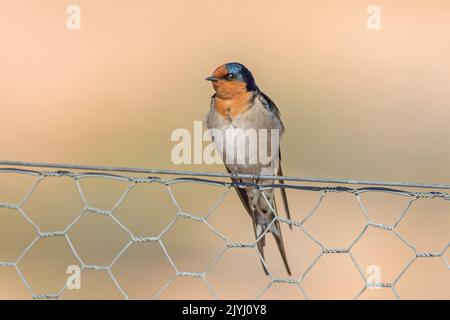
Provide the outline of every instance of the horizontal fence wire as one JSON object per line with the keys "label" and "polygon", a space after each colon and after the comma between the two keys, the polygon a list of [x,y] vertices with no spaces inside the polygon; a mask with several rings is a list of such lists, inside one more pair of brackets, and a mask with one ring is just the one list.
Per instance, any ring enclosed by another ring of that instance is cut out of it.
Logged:
{"label": "horizontal fence wire", "polygon": [[[389,288],[399,300],[401,298],[395,286],[417,259],[432,258],[442,259],[448,271],[450,267],[445,255],[448,250],[450,242],[443,248],[426,252],[420,251],[400,234],[396,229],[415,200],[423,198],[450,201],[450,195],[444,191],[415,191],[409,189],[433,189],[450,190],[450,184],[428,184],[358,180],[291,177],[257,176],[258,179],[282,180],[297,183],[302,182],[328,184],[320,186],[312,185],[277,183],[261,185],[255,182],[243,182],[223,181],[215,178],[239,178],[254,179],[254,175],[248,175],[187,171],[98,166],[75,165],[9,161],[0,161],[0,174],[5,173],[35,176],[36,180],[18,203],[0,202],[0,208],[13,210],[24,218],[36,232],[36,237],[14,261],[0,261],[0,267],[14,268],[33,299],[59,299],[67,287],[66,283],[56,292],[36,292],[28,282],[19,264],[41,238],[61,237],[66,240],[74,256],[78,261],[82,270],[95,270],[107,273],[124,298],[129,299],[129,296],[117,279],[111,269],[133,243],[158,243],[174,271],[174,276],[162,287],[148,298],[157,298],[179,277],[188,277],[199,278],[204,282],[213,298],[220,298],[208,280],[208,273],[230,248],[253,248],[259,259],[269,272],[268,283],[254,298],[259,298],[276,283],[284,283],[296,287],[306,299],[310,298],[303,285],[305,278],[323,256],[331,254],[344,254],[348,255],[365,284],[354,298],[359,298],[369,287]],[[210,224],[208,219],[221,203],[231,188],[242,188],[252,186],[261,191],[268,189],[284,189],[314,191],[321,195],[311,211],[300,221],[279,216],[262,191],[263,197],[273,212],[275,217],[260,237],[251,243],[234,243]],[[283,223],[300,230],[311,240],[320,247],[320,253],[299,277],[275,278],[257,248],[257,243],[270,229],[271,225],[276,222]],[[116,210],[135,186],[144,183],[156,183],[166,187],[173,203],[177,209],[176,217],[156,236],[146,237],[138,237],[121,222],[114,214]],[[348,193],[354,195],[357,199],[366,222],[364,227],[348,246],[342,248],[328,247],[309,233],[304,224],[313,216],[328,193]],[[39,225],[31,219],[23,207],[27,201],[43,180],[66,176],[73,179],[84,206],[80,213],[64,230],[42,231]],[[161,238],[168,232],[178,219],[187,219],[203,224],[226,243],[225,247],[213,260],[203,272],[191,272],[178,268]],[[355,258],[351,250],[370,228],[381,229],[391,233],[396,237],[414,253],[413,257],[398,274],[392,282],[372,283]],[[130,239],[109,265],[94,265],[85,263],[80,257],[68,234],[84,215],[89,213],[105,216],[127,233]],[[183,212],[170,186],[181,183],[190,183],[224,187],[224,191],[214,207],[204,216]],[[127,182],[129,186],[112,209],[97,208],[90,205],[83,192],[80,181],[92,177],[99,177]],[[405,207],[393,224],[375,223],[369,215],[360,197],[364,192],[381,192],[409,198]],[[157,176],[140,177],[127,175],[131,173],[150,174]],[[164,178],[165,175],[182,176],[178,178]],[[349,187],[349,185],[363,185],[360,187]]]}
{"label": "horizontal fence wire", "polygon": [[[34,162],[10,161],[0,161],[0,165],[8,166],[32,167],[80,170],[105,171],[116,172],[139,173],[147,174],[168,175],[196,176],[205,177],[224,177],[228,178],[233,176],[233,174],[213,172],[205,172],[181,170],[153,169],[107,166],[78,165],[68,164],[42,163]],[[339,184],[349,184],[368,185],[405,187],[418,188],[443,189],[450,190],[450,184],[432,184],[409,182],[377,181],[371,180],[336,179],[330,178],[314,178],[304,177],[282,176],[275,176],[261,175],[257,177],[262,180],[273,179],[281,179],[285,181],[328,183]],[[238,174],[237,178],[245,178],[250,179],[255,177],[249,174]]]}

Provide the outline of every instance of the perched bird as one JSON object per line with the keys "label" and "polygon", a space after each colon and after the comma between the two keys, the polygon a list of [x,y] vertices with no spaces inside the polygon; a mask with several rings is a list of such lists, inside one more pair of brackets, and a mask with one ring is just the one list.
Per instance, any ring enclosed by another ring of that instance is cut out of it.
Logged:
{"label": "perched bird", "polygon": [[[253,181],[263,186],[273,184],[275,180],[264,180],[260,181],[259,176],[264,175],[282,176],[280,147],[279,143],[284,130],[279,111],[274,102],[258,88],[251,72],[243,65],[239,63],[228,63],[218,67],[207,80],[212,82],[215,92],[211,99],[210,110],[206,118],[206,126],[210,131],[216,149],[221,156],[229,173],[232,173],[232,181],[242,183],[250,183],[244,188],[235,187],[239,197],[252,220],[256,238],[260,238],[256,246],[264,260],[265,233],[267,228],[274,237],[284,263],[287,272],[290,276],[291,273],[287,259],[280,226],[277,220],[272,223],[275,216],[276,208],[274,191],[271,187],[260,190],[251,185]],[[257,133],[264,132],[256,136],[256,141],[240,144],[230,141],[241,136],[245,130],[253,130]],[[286,215],[290,219],[288,204],[285,190],[281,189],[282,197]],[[269,161],[262,162],[258,153],[262,153],[261,146],[270,149],[267,153]],[[255,179],[238,179],[236,173],[247,174],[252,174]],[[274,140],[272,132],[279,132]],[[246,161],[235,161],[239,156]],[[264,272],[269,273],[263,263]],[[232,157],[227,156],[232,153]],[[279,183],[284,183],[281,179]]]}

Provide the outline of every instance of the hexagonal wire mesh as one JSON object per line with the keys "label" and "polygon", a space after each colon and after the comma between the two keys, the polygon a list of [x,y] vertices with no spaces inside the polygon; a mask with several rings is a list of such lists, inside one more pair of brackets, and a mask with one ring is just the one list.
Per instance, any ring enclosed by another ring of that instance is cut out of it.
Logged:
{"label": "hexagonal wire mesh", "polygon": [[[298,278],[275,278],[257,248],[257,242],[261,237],[250,243],[240,243],[232,242],[209,223],[208,219],[232,188],[249,186],[245,183],[234,183],[211,179],[194,178],[193,175],[212,177],[230,177],[226,174],[206,173],[145,169],[122,168],[10,162],[0,162],[0,166],[14,164],[16,168],[0,168],[0,173],[10,173],[35,177],[33,184],[18,203],[0,202],[0,208],[5,208],[22,216],[35,231],[36,236],[14,261],[0,261],[0,267],[14,268],[33,299],[59,299],[67,287],[65,283],[59,291],[50,293],[36,293],[21,270],[20,263],[40,238],[64,237],[82,269],[106,272],[125,299],[130,299],[111,269],[133,243],[155,243],[159,245],[174,271],[174,276],[155,293],[152,298],[156,298],[179,277],[191,277],[201,279],[206,285],[213,298],[217,298],[216,292],[208,280],[208,273],[227,251],[232,248],[254,249],[260,260],[269,271],[269,282],[254,298],[259,298],[273,285],[279,283],[296,286],[307,299],[308,295],[303,285],[303,281],[307,275],[324,255],[345,254],[349,256],[365,284],[354,298],[360,297],[366,289],[373,287],[388,288],[400,299],[396,284],[417,259],[441,259],[449,271],[450,266],[446,256],[450,243],[437,251],[423,252],[419,251],[397,231],[397,227],[404,218],[414,201],[421,198],[450,200],[449,193],[432,191],[426,192],[409,191],[390,188],[394,186],[425,188],[450,189],[450,185],[424,185],[394,182],[379,182],[321,179],[284,177],[284,181],[301,181],[369,185],[365,187],[355,188],[344,186],[316,186],[285,184],[275,184],[262,186],[257,184],[251,184],[260,190],[271,188],[284,188],[294,190],[305,190],[320,193],[318,199],[311,211],[300,221],[287,219],[278,215],[275,209],[271,207],[276,217],[271,224],[277,221],[299,229],[312,241],[320,247],[320,252]],[[145,237],[138,237],[118,219],[114,215],[115,211],[137,184],[158,184],[166,187],[177,210],[175,217],[157,236]],[[364,227],[347,247],[339,248],[330,248],[311,235],[305,227],[305,223],[314,215],[328,193],[350,193],[357,199],[366,222]],[[23,208],[25,204],[42,181],[58,177],[70,177],[76,186],[84,207],[74,220],[63,230],[42,232],[40,226],[34,222]],[[189,272],[180,270],[172,258],[162,239],[179,218],[196,221],[203,224],[226,243],[225,247],[209,264],[203,272]],[[407,246],[414,254],[412,258],[391,282],[371,282],[355,258],[351,250],[369,228],[381,229],[391,233]],[[103,216],[109,219],[128,234],[129,240],[108,265],[86,264],[78,253],[68,233],[87,212]],[[209,212],[203,216],[183,212],[178,203],[171,186],[183,183],[190,183],[224,187],[224,191]],[[367,192],[382,192],[402,196],[408,199],[407,205],[393,224],[383,224],[375,223],[368,213],[359,195]],[[105,209],[90,206],[87,201],[80,185],[80,180],[91,177],[98,177],[126,182],[128,186],[112,209]],[[159,177],[137,177],[107,173],[112,171],[181,175],[185,177],[166,179]],[[18,168],[19,166],[73,169],[72,171],[39,171]],[[77,172],[82,169],[95,170],[95,172]],[[264,234],[271,228],[269,224]],[[240,177],[249,178],[248,174]],[[258,177],[264,179],[270,177]]]}

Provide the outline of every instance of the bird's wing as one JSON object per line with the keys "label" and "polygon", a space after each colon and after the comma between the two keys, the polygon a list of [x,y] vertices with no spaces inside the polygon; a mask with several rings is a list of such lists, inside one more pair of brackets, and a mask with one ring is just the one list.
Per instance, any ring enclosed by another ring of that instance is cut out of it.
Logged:
{"label": "bird's wing", "polygon": [[[258,91],[260,99],[266,109],[273,114],[276,119],[280,122],[282,128],[282,132],[284,132],[284,126],[281,120],[280,112],[276,105],[270,97],[263,93],[264,92]],[[291,219],[288,203],[286,191],[284,188],[281,188],[281,192],[283,203],[287,218]],[[281,150],[279,150],[279,163],[276,175],[283,176],[282,170],[281,157]],[[284,180],[280,179],[279,182],[284,185]],[[292,229],[292,225],[289,225],[290,229]]]}
{"label": "bird's wing", "polygon": [[271,98],[264,93],[262,91],[258,90],[258,97],[261,102],[266,109],[271,113],[273,114],[273,115],[281,125],[281,133],[285,132],[284,131],[284,126],[281,120],[280,112],[276,105]]}
{"label": "bird's wing", "polygon": [[[291,217],[288,202],[287,198],[286,189],[284,188],[280,188],[281,193],[282,197],[283,204],[287,218],[291,221]],[[279,176],[283,176],[281,160],[281,150],[279,150],[279,163],[277,175]],[[282,179],[279,180],[280,184],[284,184],[284,180]],[[292,225],[289,225],[289,226],[292,231]]]}

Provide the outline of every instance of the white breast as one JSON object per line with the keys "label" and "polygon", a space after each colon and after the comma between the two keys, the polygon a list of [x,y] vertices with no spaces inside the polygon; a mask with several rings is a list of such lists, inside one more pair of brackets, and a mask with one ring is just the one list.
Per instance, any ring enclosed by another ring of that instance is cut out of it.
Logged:
{"label": "white breast", "polygon": [[258,129],[252,128],[240,128],[229,125],[215,131],[214,138],[215,146],[223,161],[228,167],[243,173],[255,173],[263,166],[267,166],[271,167],[273,163],[273,157],[278,155],[278,142],[274,148],[276,155],[271,154],[271,149],[266,144],[271,142],[266,140],[267,133]]}
{"label": "white breast", "polygon": [[[252,174],[258,172],[264,167],[264,171],[268,174],[273,174],[278,166],[279,139],[282,133],[280,131],[278,139],[275,144],[265,150],[261,150],[260,145],[265,147],[272,142],[267,137],[267,133],[274,129],[278,131],[282,124],[265,110],[258,100],[249,110],[231,122],[227,119],[222,117],[213,107],[208,115],[206,123],[210,131],[211,136],[213,136],[216,149],[223,161],[230,169],[235,170],[241,173],[248,173]],[[260,142],[262,136],[260,129],[267,130],[263,138],[264,140]]]}

